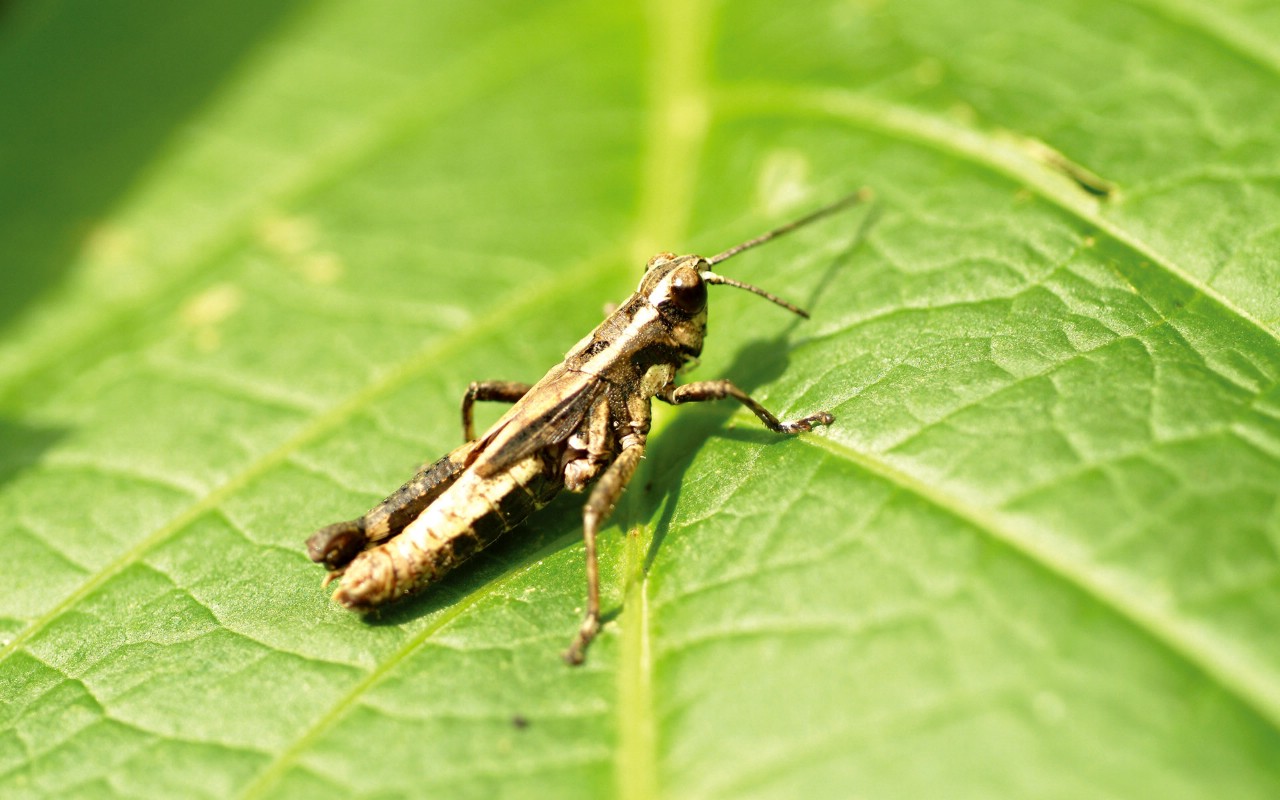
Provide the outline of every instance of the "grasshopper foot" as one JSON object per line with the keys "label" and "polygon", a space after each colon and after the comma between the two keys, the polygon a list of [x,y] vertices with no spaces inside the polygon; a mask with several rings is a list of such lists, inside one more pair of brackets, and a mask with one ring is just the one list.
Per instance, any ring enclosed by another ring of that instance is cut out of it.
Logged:
{"label": "grasshopper foot", "polygon": [[580,665],[584,662],[586,649],[599,632],[601,627],[598,615],[588,614],[569,648],[564,652],[563,657],[568,664],[574,666]]}
{"label": "grasshopper foot", "polygon": [[809,431],[816,425],[831,425],[834,421],[834,416],[827,412],[823,411],[791,422],[784,422],[779,425],[779,432],[790,434]]}

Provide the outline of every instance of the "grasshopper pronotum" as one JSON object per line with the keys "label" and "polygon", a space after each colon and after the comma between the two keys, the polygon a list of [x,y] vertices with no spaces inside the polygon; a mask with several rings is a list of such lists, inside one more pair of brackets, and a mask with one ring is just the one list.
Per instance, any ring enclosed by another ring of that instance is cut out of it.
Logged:
{"label": "grasshopper pronotum", "polygon": [[[763,290],[714,273],[710,268],[738,254],[867,198],[864,190],[709,258],[661,253],[651,258],[637,290],[535,385],[507,382],[472,382],[461,404],[466,443],[421,471],[362,517],[322,528],[307,540],[310,558],[330,568],[329,579],[342,578],[333,598],[347,608],[367,612],[431,584],[551,500],[563,487],[578,493],[594,482],[583,513],[588,597],[586,617],[564,657],[570,664],[580,664],[600,625],[596,537],[634,473],[645,449],[653,397],[674,405],[733,397],[748,408],[772,431],[791,435],[834,420],[826,411],[784,423],[728,380],[700,381],[676,386],[675,373],[700,355],[706,330],[708,284],[743,288],[806,318],[807,312]],[[472,412],[475,401],[509,401],[515,405],[481,436],[475,437]]]}

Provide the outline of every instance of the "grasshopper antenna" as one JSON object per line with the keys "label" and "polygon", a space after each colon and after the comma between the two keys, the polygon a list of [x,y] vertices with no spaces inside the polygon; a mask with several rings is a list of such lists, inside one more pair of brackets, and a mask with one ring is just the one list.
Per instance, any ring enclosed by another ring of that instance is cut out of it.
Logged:
{"label": "grasshopper antenna", "polygon": [[[858,191],[821,208],[805,216],[735,246],[704,261],[707,266],[712,266],[728,259],[735,255],[810,224],[846,208],[869,200],[873,194],[869,188],[864,187]],[[708,270],[699,273],[703,280],[710,284],[725,285],[743,289],[758,295],[806,319],[810,317],[807,311],[781,298],[758,287],[723,276]]]}
{"label": "grasshopper antenna", "polygon": [[846,208],[869,200],[872,196],[872,191],[865,187],[851,194],[798,219],[737,245],[705,260],[710,267],[726,260],[737,254],[794,231]]}
{"label": "grasshopper antenna", "polygon": [[706,283],[711,284],[725,285],[743,289],[758,295],[806,319],[810,317],[807,311],[773,294],[753,285],[742,282],[708,271],[704,271],[699,274]]}

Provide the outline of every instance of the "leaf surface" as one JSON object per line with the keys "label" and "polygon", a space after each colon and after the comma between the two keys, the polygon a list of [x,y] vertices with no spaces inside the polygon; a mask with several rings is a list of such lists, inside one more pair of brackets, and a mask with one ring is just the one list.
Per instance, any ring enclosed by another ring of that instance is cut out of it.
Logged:
{"label": "leaf surface", "polygon": [[[123,0],[86,10],[20,3],[0,18],[0,251],[11,288],[0,307],[0,502],[11,555],[0,566],[0,795],[7,797],[491,797],[1274,797],[1280,794],[1280,348],[1279,15],[1264,3],[1173,0],[941,3],[666,3],[228,3],[211,12],[161,12]],[[566,496],[432,590],[366,623],[332,604],[301,544],[313,528],[356,515],[459,440],[457,402],[472,379],[535,380],[632,288],[646,257],[661,250],[715,253],[864,185],[876,201],[727,263],[723,271],[806,305],[814,319],[801,323],[747,293],[713,289],[708,346],[695,378],[730,377],[784,418],[831,409],[835,426],[783,440],[731,406],[660,409],[646,462],[600,543],[608,626],[581,670],[560,664],[584,602],[579,496]]]}

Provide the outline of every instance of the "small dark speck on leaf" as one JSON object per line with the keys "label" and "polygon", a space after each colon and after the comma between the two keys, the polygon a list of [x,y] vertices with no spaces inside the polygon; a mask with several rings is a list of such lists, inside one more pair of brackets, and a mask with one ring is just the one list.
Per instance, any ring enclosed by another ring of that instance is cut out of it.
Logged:
{"label": "small dark speck on leaf", "polygon": [[516,729],[521,730],[527,729],[530,725],[530,721],[522,715],[516,714],[511,719],[511,723]]}

